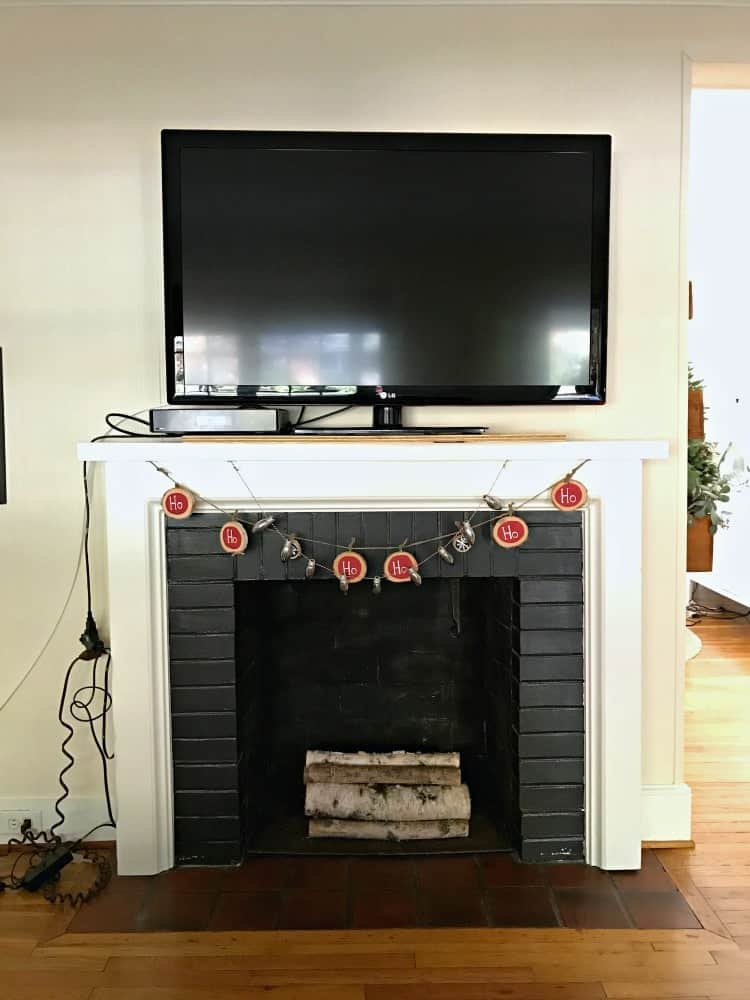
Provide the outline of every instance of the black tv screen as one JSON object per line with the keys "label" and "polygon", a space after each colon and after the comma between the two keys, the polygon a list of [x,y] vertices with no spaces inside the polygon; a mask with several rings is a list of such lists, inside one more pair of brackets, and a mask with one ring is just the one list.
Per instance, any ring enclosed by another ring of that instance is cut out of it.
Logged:
{"label": "black tv screen", "polygon": [[604,402],[610,151],[609,136],[290,133],[167,131],[162,133],[168,393],[169,402],[197,402],[496,403]]}

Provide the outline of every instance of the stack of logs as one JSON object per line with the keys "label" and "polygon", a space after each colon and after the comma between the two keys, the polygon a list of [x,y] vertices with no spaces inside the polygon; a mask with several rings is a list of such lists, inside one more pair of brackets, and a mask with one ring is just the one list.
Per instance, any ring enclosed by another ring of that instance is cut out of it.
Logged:
{"label": "stack of logs", "polygon": [[347,838],[377,840],[412,840],[468,837],[471,805],[468,787],[461,782],[460,753],[415,753],[400,751],[385,753],[307,751],[304,777],[306,788],[305,814],[309,819],[309,836],[313,838]]}

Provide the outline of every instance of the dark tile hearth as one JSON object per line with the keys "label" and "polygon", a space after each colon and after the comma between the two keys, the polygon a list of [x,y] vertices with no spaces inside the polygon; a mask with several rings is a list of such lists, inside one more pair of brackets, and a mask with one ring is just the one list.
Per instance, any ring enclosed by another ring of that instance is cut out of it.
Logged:
{"label": "dark tile hearth", "polygon": [[538,927],[676,929],[702,926],[652,851],[643,851],[643,869],[637,873],[608,873],[581,864],[523,865],[510,854],[408,858],[253,857],[237,868],[181,868],[150,878],[115,877],[100,896],[77,912],[68,929],[74,933],[161,931],[381,928],[418,927]]}

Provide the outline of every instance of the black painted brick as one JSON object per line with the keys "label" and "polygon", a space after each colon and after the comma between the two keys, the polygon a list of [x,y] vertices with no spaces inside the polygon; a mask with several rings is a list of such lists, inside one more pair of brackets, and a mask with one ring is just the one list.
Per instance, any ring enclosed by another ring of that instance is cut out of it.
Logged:
{"label": "black painted brick", "polygon": [[194,790],[227,790],[236,788],[237,778],[237,763],[207,763],[205,764],[188,764],[179,765],[174,768],[174,788],[179,791]]}
{"label": "black painted brick", "polygon": [[553,708],[524,708],[519,710],[519,732],[523,734],[536,733],[558,733],[583,732],[584,720],[582,708],[571,708],[555,707]]}
{"label": "black painted brick", "polygon": [[[173,532],[179,532],[186,529],[190,530],[201,529],[212,527],[218,528],[227,521],[226,515],[219,513],[212,514],[202,512],[197,514],[193,514],[190,518],[182,520],[178,519],[165,519],[165,523],[168,533]],[[255,518],[251,515],[249,519],[252,520]]]}
{"label": "black painted brick", "polygon": [[579,525],[582,523],[581,511],[575,511],[569,512],[548,508],[537,510],[524,510],[521,516],[530,524]]}
{"label": "black painted brick", "polygon": [[235,638],[233,633],[227,634],[207,635],[183,634],[170,636],[170,656],[175,659],[211,659],[224,660],[234,657],[235,649]]}
{"label": "black painted brick", "polygon": [[169,580],[173,582],[204,581],[225,581],[233,579],[234,573],[233,558],[227,555],[205,556],[174,556],[169,558],[168,563]]}
{"label": "black painted brick", "polygon": [[237,762],[237,743],[235,738],[200,739],[190,738],[179,738],[172,741],[173,755],[173,760],[175,764],[186,762],[203,762],[207,763],[230,762]]}
{"label": "black painted brick", "polygon": [[519,805],[522,812],[571,812],[583,809],[583,787],[580,783],[569,785],[522,785],[519,792]]}
{"label": "black painted brick", "polygon": [[584,855],[583,838],[560,838],[558,839],[542,839],[538,840],[524,839],[521,846],[520,855],[522,861],[526,863],[547,863],[563,861],[578,861],[583,860]]}
{"label": "black painted brick", "polygon": [[543,838],[582,837],[584,833],[584,817],[582,811],[567,813],[547,813],[543,814],[527,813],[521,817],[521,835],[525,838]]}
{"label": "black painted brick", "polygon": [[458,655],[454,658],[440,652],[415,654],[399,651],[394,651],[381,656],[379,672],[380,681],[384,686],[391,685],[397,686],[449,682],[456,679],[465,677],[474,670],[474,665],[467,662]]}
{"label": "black painted brick", "polygon": [[514,652],[513,656],[514,668],[521,682],[551,680],[558,681],[583,679],[583,655],[520,655]]}
{"label": "black painted brick", "polygon": [[525,551],[523,548],[519,550],[518,575],[522,577],[529,576],[582,576],[582,554],[578,551]]}
{"label": "black painted brick", "polygon": [[424,717],[440,717],[448,715],[447,707],[450,703],[448,694],[443,687],[431,685],[403,687],[389,690],[368,685],[351,685],[341,688],[341,709],[345,715],[354,714],[366,717],[369,712],[379,717],[395,714],[401,718],[417,719]]}
{"label": "black painted brick", "polygon": [[[389,750],[396,746],[403,749],[447,751],[453,749],[453,737],[451,720],[446,718],[428,718],[421,720],[419,732],[415,733],[414,722],[410,719],[395,719],[391,721],[383,733],[383,747],[375,749]],[[359,732],[363,731],[361,722]]]}
{"label": "black painted brick", "polygon": [[232,712],[222,712],[224,713],[173,715],[172,721],[172,734],[175,739],[219,739],[227,737],[236,738],[236,715]]}
{"label": "black painted brick", "polygon": [[520,758],[541,758],[584,757],[584,737],[582,732],[553,732],[551,733],[527,733],[518,735],[518,752]]}
{"label": "black painted brick", "polygon": [[207,608],[205,609],[175,609],[170,611],[169,624],[171,634],[202,634],[229,633],[233,632],[235,625],[234,608]]}
{"label": "black painted brick", "polygon": [[176,819],[198,817],[234,816],[239,814],[239,793],[237,788],[230,790],[226,789],[208,790],[177,790],[174,794]]}
{"label": "black painted brick", "polygon": [[174,531],[168,531],[166,547],[169,555],[194,555],[215,554],[226,555],[222,550],[219,540],[219,530],[203,527],[190,530]]}
{"label": "black painted brick", "polygon": [[584,760],[576,758],[548,759],[523,759],[519,761],[519,781],[523,784],[569,784],[582,783],[584,779]]}
{"label": "black painted brick", "polygon": [[216,687],[201,686],[197,687],[173,687],[171,694],[172,711],[179,714],[194,712],[235,712],[236,702],[235,685],[230,686]]}
{"label": "black painted brick", "polygon": [[[524,628],[510,664],[522,684],[515,689],[521,702],[519,733],[511,734],[521,760],[517,764],[524,807],[545,802],[525,817],[523,855],[527,861],[582,857],[582,840],[572,834],[581,830],[582,814],[561,801],[583,801],[583,735],[578,732],[540,732],[554,721],[557,731],[582,721],[582,712],[569,706],[582,704],[582,666],[580,629],[582,593],[580,538],[581,514],[548,510],[524,512],[532,529],[528,545],[520,550],[498,550],[480,530],[480,541],[467,559],[458,557],[453,568],[434,562],[442,575],[516,578],[513,588],[521,605],[515,619]],[[347,617],[361,613],[350,601],[328,602],[319,623],[322,644],[332,644],[326,681],[334,684],[334,704],[347,710],[338,720],[337,740],[357,749],[366,719],[357,717],[378,697],[385,707],[396,706],[382,734],[384,749],[396,744],[437,749],[476,737],[467,723],[465,733],[437,708],[465,695],[451,685],[464,661],[441,663],[434,644],[444,626],[399,608],[412,622],[408,631],[410,652],[423,651],[427,669],[411,666],[381,642],[377,656],[366,657],[366,620],[347,633]],[[210,687],[212,676],[234,678],[234,640],[226,615],[204,609],[230,609],[233,603],[231,578],[284,580],[288,567],[278,562],[278,539],[253,539],[247,558],[235,560],[218,552],[218,531],[224,515],[199,515],[188,522],[168,522],[167,548],[170,554],[172,624],[173,695],[182,706],[221,697],[221,688]],[[184,787],[196,788],[211,771],[224,785],[232,780],[236,750],[234,713],[175,714],[173,725],[177,815],[191,808],[201,817],[177,820],[175,835],[178,859],[184,863],[231,863],[239,859],[240,825],[236,818],[217,815],[217,810],[233,809],[224,793],[234,796],[233,787],[200,796]],[[347,541],[352,534],[371,544],[400,542],[402,537],[422,535],[433,521],[450,524],[461,513],[417,514],[406,512],[367,515],[347,513],[300,515],[290,529]],[[428,588],[393,589],[395,595],[424,600]],[[233,762],[227,767],[186,766],[179,761],[226,761]],[[316,708],[305,698],[311,732],[318,723]],[[294,701],[294,694],[281,688],[275,701]],[[404,639],[401,626],[391,628],[393,645]],[[372,687],[377,670],[385,690]],[[415,689],[404,686],[417,677],[423,682]],[[286,683],[293,683],[293,669],[287,664]],[[441,683],[447,672],[453,671],[449,684]],[[333,642],[342,655],[336,664]],[[316,555],[329,559],[329,549]],[[527,631],[542,623],[546,629]],[[421,716],[417,733],[414,716]],[[182,610],[200,609],[192,616]]]}
{"label": "black painted brick", "polygon": [[521,629],[581,629],[583,621],[583,604],[561,604],[523,604],[518,607],[518,624]]}
{"label": "black painted brick", "polygon": [[540,579],[530,578],[519,580],[519,598],[522,603],[583,603],[583,580],[567,577],[559,579],[551,577],[545,577]]}
{"label": "black painted brick", "polygon": [[198,845],[191,842],[182,842],[176,835],[175,840],[176,861],[179,865],[190,866],[237,866],[243,859],[243,852],[239,839],[231,842],[204,842]]}
{"label": "black painted brick", "polygon": [[175,817],[175,837],[184,845],[191,843],[198,847],[203,842],[220,840],[227,841],[239,840],[240,832],[239,818],[235,815],[223,816],[215,816],[209,817]]}
{"label": "black painted brick", "polygon": [[179,660],[173,659],[170,664],[170,681],[173,688],[183,686],[216,686],[234,684],[236,676],[236,667],[233,659],[219,660]]}
{"label": "black painted brick", "polygon": [[549,550],[572,549],[580,549],[581,543],[581,527],[573,525],[540,525],[530,525],[529,536],[524,546],[527,551],[539,549]]}
{"label": "black painted brick", "polygon": [[171,609],[221,607],[234,607],[234,587],[233,583],[206,582],[200,583],[170,584],[168,591],[168,602]]}
{"label": "black painted brick", "polygon": [[583,635],[580,629],[541,629],[539,630],[523,630],[518,633],[518,652],[522,655],[552,655],[581,654],[583,647]]}
{"label": "black painted brick", "polygon": [[579,707],[583,705],[583,682],[564,682],[544,681],[542,682],[521,682],[519,686],[519,704],[522,708],[527,707],[545,707],[549,706],[566,707]]}
{"label": "black painted brick", "polygon": [[285,684],[303,683],[307,685],[313,676],[320,685],[363,684],[367,683],[376,684],[378,679],[378,653],[375,649],[369,653],[365,650],[355,658],[334,649],[311,662],[297,650],[291,649],[276,658],[277,678]]}

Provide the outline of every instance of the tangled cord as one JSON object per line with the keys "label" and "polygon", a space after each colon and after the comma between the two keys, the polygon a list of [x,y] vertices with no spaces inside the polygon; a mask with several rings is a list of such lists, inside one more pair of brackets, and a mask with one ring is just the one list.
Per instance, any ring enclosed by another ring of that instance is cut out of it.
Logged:
{"label": "tangled cord", "polygon": [[[34,832],[30,828],[24,829],[22,838],[11,838],[8,843],[8,851],[15,847],[21,850],[14,861],[7,884],[0,882],[0,888],[20,889],[27,886],[26,876],[34,866],[43,864],[45,857],[62,849],[93,865],[97,871],[90,886],[83,891],[61,892],[54,888],[60,877],[59,872],[47,875],[42,894],[51,902],[66,903],[77,906],[91,899],[105,887],[112,875],[111,863],[104,855],[85,849],[79,850],[81,843],[99,829],[116,826],[112,805],[108,766],[114,755],[109,750],[107,740],[107,716],[112,706],[110,687],[111,652],[100,638],[92,611],[92,594],[89,552],[90,502],[86,462],[83,466],[83,482],[85,506],[83,548],[86,582],[87,614],[80,640],[84,648],[70,663],[65,674],[58,709],[58,721],[66,732],[60,749],[67,761],[57,775],[61,791],[53,806],[58,818],[47,831]],[[71,792],[65,778],[77,761],[68,747],[75,734],[75,728],[66,717],[66,711],[73,721],[87,726],[101,761],[108,820],[99,824],[68,846],[56,831],[67,821],[62,807]],[[91,664],[91,676],[69,696],[72,676],[77,664]],[[99,683],[98,670],[103,660],[103,677]]]}
{"label": "tangled cord", "polygon": [[[87,888],[74,891],[57,891],[56,886],[60,879],[60,873],[55,874],[42,888],[43,895],[50,903],[61,904],[70,903],[74,908],[89,901],[101,892],[112,878],[112,867],[110,861],[105,855],[88,849],[76,851],[80,858],[94,867],[96,874]],[[62,845],[62,839],[57,835],[49,835],[44,831],[35,834],[30,828],[25,830],[22,838],[11,838],[8,842],[8,850],[16,846],[21,849],[13,864],[9,877],[7,888],[18,890],[24,888],[24,875],[35,865],[42,861],[46,855]],[[26,861],[26,866],[19,872],[22,861]],[[70,846],[71,854],[78,844]]]}
{"label": "tangled cord", "polygon": [[[45,856],[63,846],[62,838],[55,832],[66,820],[62,807],[71,792],[64,778],[76,762],[68,747],[76,731],[65,716],[66,708],[74,721],[88,726],[93,740],[101,759],[108,821],[93,828],[69,846],[68,850],[94,866],[96,873],[90,885],[84,890],[59,892],[55,887],[60,877],[58,872],[42,888],[45,898],[54,903],[67,903],[77,906],[89,901],[107,885],[112,875],[111,863],[105,855],[87,849],[79,850],[81,843],[99,828],[115,826],[109,783],[108,762],[114,758],[107,745],[107,717],[112,705],[112,697],[109,689],[111,660],[111,653],[100,641],[88,622],[85,634],[91,646],[73,659],[67,668],[58,709],[58,720],[67,733],[60,748],[67,761],[57,777],[62,790],[53,807],[58,818],[48,831],[35,833],[28,827],[21,838],[11,838],[8,842],[8,851],[15,847],[21,850],[12,867],[6,888],[17,890],[24,887],[24,877],[31,868],[43,861]],[[80,685],[70,698],[68,694],[73,671],[79,663],[92,663],[90,683]],[[101,659],[105,661],[103,683],[98,683],[97,675]],[[96,698],[102,699],[99,707],[94,704]],[[96,730],[100,722],[100,733]]]}
{"label": "tangled cord", "polygon": [[[91,735],[101,759],[105,797],[109,822],[93,828],[89,834],[104,826],[115,826],[109,785],[108,762],[114,758],[107,747],[107,715],[112,705],[112,698],[109,689],[109,678],[111,663],[111,652],[104,648],[98,654],[82,653],[71,662],[66,672],[58,712],[58,720],[67,733],[61,745],[61,751],[68,762],[59,773],[58,781],[63,791],[53,806],[58,818],[50,829],[51,836],[65,821],[65,816],[60,807],[71,793],[64,777],[75,764],[75,758],[67,748],[75,733],[74,727],[65,719],[64,714],[67,703],[70,678],[77,663],[93,660],[91,683],[80,686],[73,695],[69,705],[69,713],[75,721],[88,724]],[[101,657],[105,658],[103,685],[97,685],[97,670]],[[99,693],[103,702],[99,711],[92,711],[91,706]],[[101,736],[96,732],[96,721],[101,721]],[[89,835],[87,834],[77,842],[76,846]]]}

